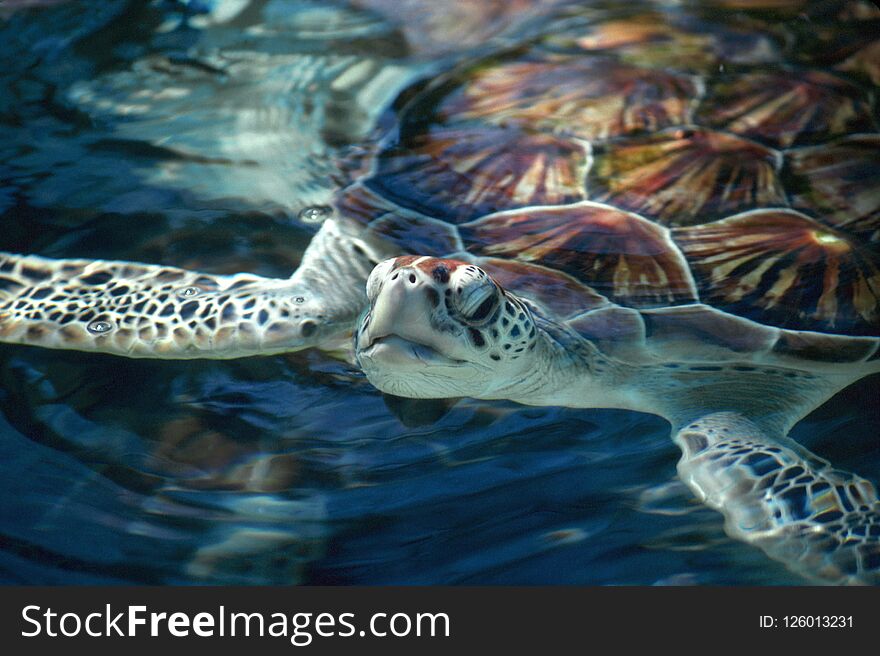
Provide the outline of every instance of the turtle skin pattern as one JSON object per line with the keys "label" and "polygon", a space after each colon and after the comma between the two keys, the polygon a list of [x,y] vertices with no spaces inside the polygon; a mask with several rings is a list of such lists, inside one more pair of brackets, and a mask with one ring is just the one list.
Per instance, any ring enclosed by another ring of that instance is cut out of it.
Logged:
{"label": "turtle skin pattern", "polygon": [[[727,417],[722,414],[707,417],[688,425],[675,438],[685,454],[678,468],[685,477],[692,471],[692,483],[704,503],[726,514],[725,528],[733,536],[756,544],[773,557],[809,578],[843,584],[880,584],[880,501],[875,487],[870,481],[853,474],[834,469],[830,463],[801,448],[791,440],[769,442],[758,427],[738,417]],[[750,496],[760,499],[758,504],[740,504],[736,499]]]}

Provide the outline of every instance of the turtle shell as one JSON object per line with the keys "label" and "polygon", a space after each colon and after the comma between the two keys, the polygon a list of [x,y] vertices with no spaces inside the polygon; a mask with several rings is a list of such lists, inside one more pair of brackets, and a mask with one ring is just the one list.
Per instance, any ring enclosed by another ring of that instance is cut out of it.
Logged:
{"label": "turtle shell", "polygon": [[[877,342],[854,339],[880,336],[880,162],[875,53],[879,14],[866,3],[788,3],[734,2],[714,8],[711,20],[697,8],[678,7],[673,14],[621,12],[596,21],[569,11],[562,28],[509,52],[465,63],[446,75],[407,91],[398,104],[395,126],[380,141],[358,177],[336,200],[340,213],[363,223],[404,252],[465,258],[482,265],[503,284],[587,334],[609,327],[673,334],[673,322],[735,353],[745,325],[761,325],[745,341],[750,349],[814,350],[821,357],[855,348],[846,358],[864,359]],[[853,337],[801,343],[793,336],[800,332]],[[810,17],[816,32],[803,30],[803,16]],[[640,314],[639,328],[627,319],[632,310]],[[593,318],[579,325],[576,316],[586,313]]]}

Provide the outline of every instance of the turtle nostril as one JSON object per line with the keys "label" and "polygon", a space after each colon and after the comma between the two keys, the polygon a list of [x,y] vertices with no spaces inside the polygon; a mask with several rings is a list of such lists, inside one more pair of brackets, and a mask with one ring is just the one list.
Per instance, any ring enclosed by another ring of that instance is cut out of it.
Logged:
{"label": "turtle nostril", "polygon": [[441,264],[434,268],[432,272],[433,278],[438,282],[444,284],[449,281],[449,271],[446,266]]}
{"label": "turtle nostril", "polygon": [[414,284],[416,281],[416,277],[415,275],[411,273],[409,276],[409,282]]}

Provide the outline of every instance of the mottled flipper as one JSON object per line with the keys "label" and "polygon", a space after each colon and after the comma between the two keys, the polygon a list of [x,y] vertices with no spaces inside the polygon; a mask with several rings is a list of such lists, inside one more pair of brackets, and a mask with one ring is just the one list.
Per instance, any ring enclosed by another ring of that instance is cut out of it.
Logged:
{"label": "mottled flipper", "polygon": [[726,531],[733,537],[754,544],[795,571],[811,578],[838,584],[880,584],[880,504],[875,487],[868,481],[852,474],[833,469],[830,464],[783,436],[773,437],[750,421],[735,413],[716,413],[690,423],[674,437],[684,454],[677,467],[681,477],[705,503],[724,514]]}
{"label": "mottled flipper", "polygon": [[248,274],[212,275],[163,266],[96,260],[62,260],[0,253],[0,341],[56,348],[106,352],[135,357],[183,358],[204,357],[229,357],[282,350],[299,341],[308,341],[310,329],[316,333],[317,323],[310,320],[303,296],[296,297],[290,281],[264,278]]}
{"label": "mottled flipper", "polygon": [[290,279],[271,279],[250,274],[216,275],[157,265],[98,260],[61,260],[0,252],[0,342],[36,345],[42,347],[104,352],[125,356],[176,359],[199,358],[230,358],[299,350],[313,346],[335,351],[347,344],[354,321],[366,301],[364,286],[368,274],[382,254],[382,245],[370,243],[336,221],[327,220],[304,252],[301,265]]}

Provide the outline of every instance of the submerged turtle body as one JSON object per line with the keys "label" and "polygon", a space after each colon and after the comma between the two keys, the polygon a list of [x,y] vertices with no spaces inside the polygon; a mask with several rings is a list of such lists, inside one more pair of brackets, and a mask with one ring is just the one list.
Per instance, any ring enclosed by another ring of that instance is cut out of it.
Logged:
{"label": "submerged turtle body", "polygon": [[[376,267],[367,286],[370,306],[355,335],[358,361],[377,388],[402,396],[504,398],[528,404],[631,408],[667,416],[683,453],[678,472],[703,501],[725,514],[727,533],[756,545],[808,577],[837,582],[880,582],[880,502],[871,482],[836,470],[784,437],[796,421],[850,382],[880,370],[880,177],[875,92],[870,76],[808,69],[786,58],[780,34],[704,24],[663,24],[658,16],[638,16],[579,35],[557,33],[529,47],[475,62],[427,85],[403,105],[397,126],[337,202],[340,216],[354,217],[402,251],[443,257],[403,256]],[[653,39],[686,57],[665,57],[660,71],[651,67]]]}
{"label": "submerged turtle body", "polygon": [[[355,358],[376,387],[401,396],[504,398],[528,404],[631,408],[668,417],[684,454],[678,471],[699,497],[725,515],[729,534],[753,543],[808,577],[835,582],[880,582],[880,503],[872,483],[834,469],[785,437],[794,423],[846,385],[880,369],[880,148],[873,36],[880,13],[851,3],[827,3],[805,34],[795,18],[770,21],[764,13],[730,13],[723,25],[689,11],[623,15],[594,22],[569,11],[549,34],[510,51],[483,56],[403,93],[392,126],[346,163],[353,175],[289,281],[248,275],[220,276],[125,262],[89,262],[11,255],[0,258],[0,340],[143,357],[237,357],[313,347],[336,349],[355,331]],[[832,48],[841,33],[849,35],[848,45]]]}

